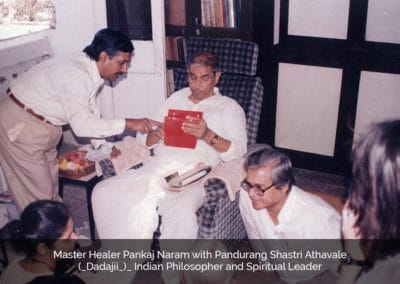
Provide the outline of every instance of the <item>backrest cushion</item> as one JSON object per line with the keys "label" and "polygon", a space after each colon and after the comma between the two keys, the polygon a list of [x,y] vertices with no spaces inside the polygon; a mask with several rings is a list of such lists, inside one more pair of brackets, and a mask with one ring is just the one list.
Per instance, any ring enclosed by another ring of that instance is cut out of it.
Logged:
{"label": "backrest cushion", "polygon": [[256,76],[258,53],[258,46],[255,42],[242,41],[238,39],[224,39],[214,38],[192,37],[187,40],[187,61],[197,52],[202,51],[206,51],[214,53],[218,57],[221,71],[225,73],[239,74],[251,76]]}

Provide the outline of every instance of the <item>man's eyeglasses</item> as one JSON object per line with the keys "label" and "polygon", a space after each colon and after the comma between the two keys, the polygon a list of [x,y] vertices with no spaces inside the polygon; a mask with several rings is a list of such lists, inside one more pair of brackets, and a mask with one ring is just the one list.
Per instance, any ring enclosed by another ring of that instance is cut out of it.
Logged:
{"label": "man's eyeglasses", "polygon": [[260,196],[263,196],[265,192],[274,186],[276,185],[274,183],[267,187],[263,188],[259,185],[256,185],[252,184],[245,179],[241,182],[241,186],[246,192],[247,190],[248,194],[253,187],[256,191],[256,194]]}
{"label": "man's eyeglasses", "polygon": [[200,81],[200,83],[205,84],[209,83],[215,76],[215,74],[208,74],[200,76],[199,77],[193,74],[188,74],[188,82],[190,83]]}

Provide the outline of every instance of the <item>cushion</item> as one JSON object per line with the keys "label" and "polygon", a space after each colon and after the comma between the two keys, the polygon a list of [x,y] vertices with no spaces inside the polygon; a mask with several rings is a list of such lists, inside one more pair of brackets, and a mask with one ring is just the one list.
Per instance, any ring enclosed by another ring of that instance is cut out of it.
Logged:
{"label": "cushion", "polygon": [[241,74],[251,76],[257,75],[256,74],[258,55],[258,45],[253,42],[243,41],[236,39],[203,38],[201,37],[192,37],[187,40],[187,62],[196,52],[203,51],[211,52],[218,57],[221,71],[225,73]]}

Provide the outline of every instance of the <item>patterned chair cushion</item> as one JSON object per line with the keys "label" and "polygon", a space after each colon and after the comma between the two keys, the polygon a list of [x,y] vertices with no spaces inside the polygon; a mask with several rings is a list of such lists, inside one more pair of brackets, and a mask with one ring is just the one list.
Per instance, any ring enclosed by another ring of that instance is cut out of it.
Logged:
{"label": "patterned chair cushion", "polygon": [[[226,73],[221,76],[218,86],[221,93],[234,99],[242,106],[246,115],[247,127],[248,144],[254,144],[256,141],[261,110],[263,97],[263,88],[261,80],[259,77],[255,77],[231,74]],[[174,75],[175,89],[177,90],[188,86],[187,79],[187,71],[182,69],[174,69]]]}
{"label": "patterned chair cushion", "polygon": [[[201,51],[208,51],[213,53],[218,57],[222,75],[219,81],[218,86],[221,93],[234,99],[242,106],[246,115],[247,126],[248,145],[254,145],[256,141],[264,91],[262,84],[261,79],[255,76],[256,74],[258,54],[258,47],[256,43],[242,41],[234,39],[221,39],[194,37],[187,40],[187,58],[191,58],[194,53]],[[230,202],[225,184],[221,179],[215,178],[210,178],[204,183],[204,187],[206,194],[205,202],[197,213],[199,228],[198,238],[211,238],[224,239],[228,247],[233,250],[237,247],[241,240],[246,238],[246,231],[240,213],[238,202],[239,191],[235,200]],[[174,79],[175,91],[188,86],[186,70],[180,69],[174,69]]]}
{"label": "patterned chair cushion", "polygon": [[198,239],[224,239],[228,247],[233,250],[238,246],[241,240],[246,238],[246,232],[240,213],[238,204],[239,200],[239,192],[237,192],[236,198],[233,202],[229,200],[227,191],[224,182],[217,178],[210,178],[205,182],[204,187],[206,194],[206,200],[202,207],[201,206],[197,212],[197,218],[199,226]]}
{"label": "patterned chair cushion", "polygon": [[199,51],[206,51],[214,53],[218,57],[221,70],[224,73],[243,74],[241,75],[255,76],[257,67],[258,53],[258,45],[252,42],[243,41],[236,39],[224,39],[212,38],[192,37],[187,40],[187,59],[191,58],[193,54]]}

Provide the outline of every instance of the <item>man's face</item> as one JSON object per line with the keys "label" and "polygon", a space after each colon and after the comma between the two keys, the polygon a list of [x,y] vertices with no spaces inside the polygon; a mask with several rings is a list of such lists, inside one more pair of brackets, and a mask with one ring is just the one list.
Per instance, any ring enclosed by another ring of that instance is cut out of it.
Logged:
{"label": "man's face", "polygon": [[97,65],[99,70],[100,76],[104,79],[112,82],[113,81],[117,80],[120,75],[126,74],[131,60],[131,53],[127,52],[118,52],[111,58],[109,58],[108,54],[104,51],[100,53],[99,60],[97,61]]}
{"label": "man's face", "polygon": [[211,67],[205,66],[198,64],[193,64],[189,66],[188,75],[188,79],[189,85],[191,92],[190,98],[197,102],[202,100],[213,95],[214,95],[213,88],[218,82],[220,76],[220,72],[213,73]]}
{"label": "man's face", "polygon": [[[246,178],[247,182],[253,186],[253,187],[249,189],[248,194],[252,202],[253,208],[257,210],[266,209],[269,211],[279,212],[283,206],[285,202],[287,197],[288,185],[284,185],[282,188],[278,189],[273,183],[271,179],[271,166],[263,166],[263,167],[251,169],[248,170]],[[257,187],[265,189],[271,187],[262,194],[257,189]]]}

